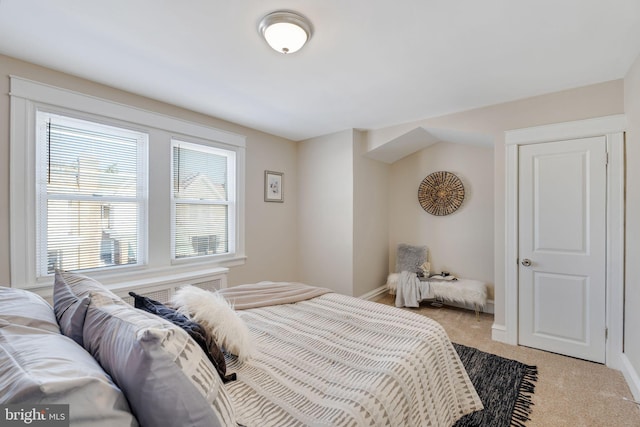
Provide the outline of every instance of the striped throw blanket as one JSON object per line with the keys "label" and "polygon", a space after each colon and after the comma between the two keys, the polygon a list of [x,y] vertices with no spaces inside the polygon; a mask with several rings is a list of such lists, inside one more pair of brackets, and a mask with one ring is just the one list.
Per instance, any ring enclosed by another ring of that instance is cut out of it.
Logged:
{"label": "striped throw blanket", "polygon": [[249,427],[290,426],[450,426],[463,415],[482,409],[482,404],[455,350],[442,327],[436,322],[423,316],[376,303],[334,293],[327,294],[300,302],[243,310],[238,312],[249,328],[255,340],[257,350],[254,358],[241,364],[233,356],[227,359],[228,372],[236,372],[238,380],[225,385],[233,400],[238,422]]}

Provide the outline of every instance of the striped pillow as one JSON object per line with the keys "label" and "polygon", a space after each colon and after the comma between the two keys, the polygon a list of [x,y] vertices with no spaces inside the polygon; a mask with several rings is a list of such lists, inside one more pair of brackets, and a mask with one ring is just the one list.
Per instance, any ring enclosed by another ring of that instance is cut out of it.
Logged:
{"label": "striped pillow", "polygon": [[116,302],[107,296],[97,293],[92,293],[84,324],[83,337],[85,348],[90,352],[125,393],[133,411],[142,426],[223,426],[236,425],[234,410],[230,399],[217,372],[202,350],[185,331],[169,322],[149,313],[138,310],[123,302]]}

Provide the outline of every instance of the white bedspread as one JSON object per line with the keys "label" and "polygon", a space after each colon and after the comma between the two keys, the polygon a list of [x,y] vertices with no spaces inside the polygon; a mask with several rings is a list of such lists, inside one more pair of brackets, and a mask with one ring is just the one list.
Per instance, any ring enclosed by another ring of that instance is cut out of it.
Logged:
{"label": "white bedspread", "polygon": [[456,352],[442,327],[436,322],[423,316],[380,304],[334,293],[329,293],[312,299],[295,303],[238,311],[255,338],[256,353],[254,358],[242,364],[233,358],[227,358],[228,372],[236,372],[239,380],[225,384],[233,400],[238,422],[250,427],[292,426],[451,426],[460,417],[483,407]]}

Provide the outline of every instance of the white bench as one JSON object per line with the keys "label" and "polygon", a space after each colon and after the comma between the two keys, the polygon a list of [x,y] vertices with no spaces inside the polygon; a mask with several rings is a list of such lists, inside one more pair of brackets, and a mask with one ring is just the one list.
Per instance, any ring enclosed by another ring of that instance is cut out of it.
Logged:
{"label": "white bench", "polygon": [[472,304],[479,307],[485,307],[487,300],[487,290],[486,283],[478,280],[468,279],[462,279],[448,281],[444,280],[436,280],[432,279],[428,280],[431,290],[435,297],[438,297],[446,301],[456,302],[464,304]]}
{"label": "white bench", "polygon": [[[457,280],[445,280],[433,278],[428,279],[422,278],[419,284],[425,288],[421,290],[422,300],[436,299],[444,301],[460,303],[466,305],[473,305],[477,315],[479,315],[479,310],[487,304],[487,288],[486,283],[479,280],[458,278]],[[395,296],[399,274],[391,274],[388,279],[387,284],[390,293]]]}

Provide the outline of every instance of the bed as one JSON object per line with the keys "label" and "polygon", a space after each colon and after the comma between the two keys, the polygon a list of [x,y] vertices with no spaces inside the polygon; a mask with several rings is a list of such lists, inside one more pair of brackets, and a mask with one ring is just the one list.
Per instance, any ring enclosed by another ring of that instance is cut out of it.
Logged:
{"label": "bed", "polygon": [[[450,426],[463,415],[481,409],[482,405],[455,350],[442,327],[431,319],[388,306],[298,284],[263,283],[230,288],[221,292],[233,304],[255,339],[256,350],[253,358],[243,363],[229,356],[227,370],[237,373],[237,380],[227,385],[239,423],[249,426]],[[279,304],[275,289],[283,288],[286,303]],[[299,301],[293,297],[291,288],[301,289]],[[263,304],[259,295],[263,290],[266,294]],[[313,289],[323,294],[314,297]]]}
{"label": "bed", "polygon": [[[392,307],[334,293],[326,289],[288,283],[264,283],[234,287],[222,292],[237,308],[231,311],[248,331],[255,350],[246,361],[228,352],[222,358],[227,372],[217,370],[216,359],[184,328],[158,313],[154,314],[132,307],[93,279],[64,271],[56,276],[53,307],[37,295],[20,289],[0,288],[0,404],[21,404],[27,411],[32,405],[69,404],[67,415],[72,426],[180,426],[205,427],[228,426],[450,426],[463,415],[482,409],[481,402],[455,350],[442,327],[428,318]],[[179,315],[176,307],[164,307]]]}

